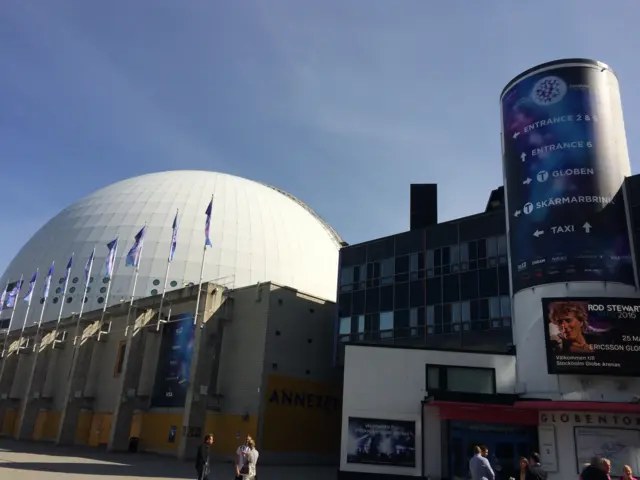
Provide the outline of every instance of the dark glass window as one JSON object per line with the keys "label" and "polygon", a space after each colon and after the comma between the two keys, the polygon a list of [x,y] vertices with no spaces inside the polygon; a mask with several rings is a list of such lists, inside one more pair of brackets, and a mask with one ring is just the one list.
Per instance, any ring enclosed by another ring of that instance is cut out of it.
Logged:
{"label": "dark glass window", "polygon": [[365,290],[361,290],[353,292],[352,303],[352,314],[357,315],[361,315],[365,313]]}
{"label": "dark glass window", "polygon": [[352,293],[344,293],[339,296],[339,304],[340,316],[350,316],[352,313]]}
{"label": "dark glass window", "polygon": [[476,261],[478,257],[477,245],[477,241],[472,241],[468,243],[468,249],[469,261]]}
{"label": "dark glass window", "polygon": [[508,267],[505,265],[500,265],[498,268],[498,279],[499,295],[509,295],[510,293],[509,280]]}
{"label": "dark glass window", "polygon": [[[409,325],[409,310],[396,310],[394,313],[394,327],[396,330],[401,329],[406,329]],[[405,337],[409,336],[407,331],[403,332],[399,332],[394,336],[401,337]]]}
{"label": "dark glass window", "polygon": [[456,274],[452,274],[443,276],[443,302],[453,302],[459,300],[459,276]]}
{"label": "dark glass window", "polygon": [[409,307],[409,283],[399,283],[394,286],[395,291],[394,306],[395,309],[405,309]]}
{"label": "dark glass window", "polygon": [[498,295],[498,287],[497,268],[486,268],[478,271],[479,279],[479,297],[489,297]]}
{"label": "dark glass window", "polygon": [[477,247],[477,258],[479,259],[483,259],[487,258],[487,251],[486,240],[484,239],[480,239],[476,241]]}
{"label": "dark glass window", "polygon": [[410,307],[420,307],[425,305],[425,291],[424,282],[420,280],[415,280],[410,283]]}
{"label": "dark glass window", "polygon": [[388,311],[393,310],[394,306],[394,286],[385,286],[380,288],[380,311]]}
{"label": "dark glass window", "polygon": [[401,273],[405,273],[409,271],[409,255],[404,255],[406,256],[396,257],[395,262],[395,273],[397,274]]}
{"label": "dark glass window", "polygon": [[442,292],[441,277],[435,277],[427,280],[426,285],[426,305],[432,305],[441,303],[442,299]]}
{"label": "dark glass window", "polygon": [[460,289],[460,296],[461,300],[473,299],[478,297],[478,276],[477,271],[472,271],[468,272],[464,272],[459,275]]}
{"label": "dark glass window", "polygon": [[379,312],[379,303],[380,299],[379,288],[370,288],[366,290],[366,313],[370,313]]}

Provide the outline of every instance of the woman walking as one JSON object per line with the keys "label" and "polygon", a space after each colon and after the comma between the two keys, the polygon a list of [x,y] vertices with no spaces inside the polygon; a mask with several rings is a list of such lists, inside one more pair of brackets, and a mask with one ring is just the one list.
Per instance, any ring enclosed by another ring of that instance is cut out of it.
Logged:
{"label": "woman walking", "polygon": [[247,450],[243,452],[244,459],[242,467],[240,470],[240,474],[243,480],[255,480],[256,476],[256,465],[259,457],[259,453],[255,447],[255,442],[253,439],[249,439],[247,443]]}

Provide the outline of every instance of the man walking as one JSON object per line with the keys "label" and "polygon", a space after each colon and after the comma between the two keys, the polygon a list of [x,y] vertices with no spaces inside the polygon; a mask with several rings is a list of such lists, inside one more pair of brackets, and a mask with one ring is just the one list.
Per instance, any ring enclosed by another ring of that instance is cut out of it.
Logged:
{"label": "man walking", "polygon": [[471,476],[471,480],[495,480],[495,474],[489,462],[489,460],[482,455],[483,451],[480,446],[474,446],[474,454],[469,463],[469,468]]}
{"label": "man walking", "polygon": [[547,480],[547,473],[541,465],[541,460],[539,454],[534,452],[530,456],[530,460],[526,477],[526,480]]}
{"label": "man walking", "polygon": [[196,455],[195,467],[197,471],[198,475],[197,480],[207,480],[209,475],[210,467],[210,448],[212,444],[214,439],[212,434],[207,434],[204,438],[203,442],[198,448]]}
{"label": "man walking", "polygon": [[249,450],[249,444],[252,439],[250,435],[247,435],[246,439],[244,444],[240,445],[236,451],[235,472],[235,476],[236,480],[242,480],[242,477],[240,473],[245,462],[245,458],[246,454]]}

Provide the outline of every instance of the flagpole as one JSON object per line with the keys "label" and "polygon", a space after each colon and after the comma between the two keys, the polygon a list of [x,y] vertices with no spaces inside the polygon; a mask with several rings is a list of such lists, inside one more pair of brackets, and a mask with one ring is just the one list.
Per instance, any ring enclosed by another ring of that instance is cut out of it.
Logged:
{"label": "flagpole", "polygon": [[[144,245],[144,235],[146,235],[146,222],[143,228],[144,233],[141,239],[140,249],[137,253],[137,259],[135,269],[136,267],[133,283],[131,297],[129,304],[127,315],[126,324],[126,328],[129,329],[130,316],[134,301],[137,282],[139,274],[139,268],[142,256],[142,253]],[[125,337],[128,337],[128,329],[125,333]]]}
{"label": "flagpole", "polygon": [[[67,290],[70,276],[71,276],[71,271],[72,265],[67,267],[65,274],[65,281],[62,295],[61,299],[61,303],[57,319],[54,336],[54,341],[57,337],[57,333],[59,325],[61,321],[64,306],[66,299]],[[72,252],[71,259],[71,263],[73,262],[74,252]]]}
{"label": "flagpole", "polygon": [[[112,283],[112,279],[115,273],[115,264],[117,257],[117,251],[118,243],[116,242],[114,249],[113,260],[114,258],[114,266],[110,276],[109,277],[109,281],[107,287],[107,291],[105,297],[105,299],[101,316],[99,326],[102,327],[109,299],[111,288]],[[116,237],[118,239],[119,237],[119,233]]]}
{"label": "flagpole", "polygon": [[36,269],[35,278],[33,284],[29,288],[31,289],[30,296],[25,313],[25,316],[23,322],[19,339],[18,348],[20,349],[22,345],[22,340],[26,325],[30,308],[32,302],[33,296],[37,282],[37,276],[39,269]]}
{"label": "flagpole", "polygon": [[[162,315],[162,310],[166,293],[169,273],[170,271],[170,266],[172,261],[172,257],[174,237],[173,227],[172,229],[172,236],[167,264],[165,275],[164,284],[159,308],[158,317],[157,328],[160,329],[160,323]],[[175,221],[177,222],[178,214],[179,214],[179,210],[176,211]]]}
{"label": "flagpole", "polygon": [[[206,240],[203,251],[198,289],[195,308],[194,319],[193,324],[197,326],[197,323],[201,293],[201,288],[203,280],[205,262],[207,250],[207,245]],[[213,210],[213,194],[211,197],[211,210]],[[209,212],[209,218],[211,218],[213,211]],[[207,239],[209,235],[209,232],[207,232]]]}
{"label": "flagpole", "polygon": [[[45,310],[49,293],[49,288],[51,287],[46,287],[47,289],[46,296],[43,296],[44,300],[42,304],[42,306],[39,319],[37,326],[36,333],[36,342],[38,342],[39,338],[40,331],[43,320]],[[49,278],[45,278],[45,286],[47,281],[50,283],[52,279],[52,277],[47,277]],[[52,270],[50,272],[52,275]],[[53,265],[52,263],[52,267],[53,269]]]}
{"label": "flagpole", "polygon": [[94,246],[91,257],[88,270],[86,274],[85,283],[81,305],[78,317],[77,317],[74,336],[74,347],[77,340],[82,317],[84,311],[85,299],[87,295],[88,288],[90,283],[92,270],[95,258],[95,246]]}

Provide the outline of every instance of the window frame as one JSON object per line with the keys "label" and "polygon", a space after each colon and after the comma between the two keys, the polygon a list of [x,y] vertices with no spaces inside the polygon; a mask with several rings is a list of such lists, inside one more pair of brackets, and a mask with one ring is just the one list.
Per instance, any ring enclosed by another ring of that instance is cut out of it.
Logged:
{"label": "window frame", "polygon": [[[455,369],[460,369],[476,371],[490,371],[492,379],[492,395],[497,395],[497,389],[496,372],[495,368],[487,367],[481,367],[461,365],[447,365],[443,364],[425,363],[425,391],[430,392],[447,392],[465,394],[481,394],[477,392],[462,392],[449,390],[447,377],[448,369],[454,368]],[[429,368],[434,368],[438,369],[438,374],[439,388],[429,388]]]}

